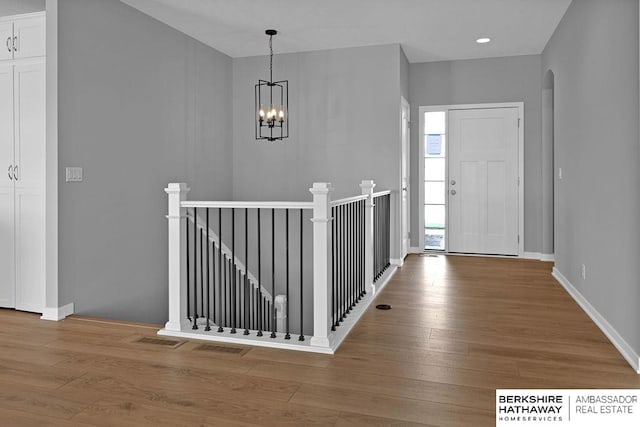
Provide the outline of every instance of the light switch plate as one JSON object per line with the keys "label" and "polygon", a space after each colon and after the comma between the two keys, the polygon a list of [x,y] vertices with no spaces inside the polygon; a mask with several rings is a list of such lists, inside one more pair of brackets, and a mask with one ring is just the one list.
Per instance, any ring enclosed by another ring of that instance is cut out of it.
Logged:
{"label": "light switch plate", "polygon": [[83,180],[83,169],[80,167],[66,167],[66,182],[82,182]]}

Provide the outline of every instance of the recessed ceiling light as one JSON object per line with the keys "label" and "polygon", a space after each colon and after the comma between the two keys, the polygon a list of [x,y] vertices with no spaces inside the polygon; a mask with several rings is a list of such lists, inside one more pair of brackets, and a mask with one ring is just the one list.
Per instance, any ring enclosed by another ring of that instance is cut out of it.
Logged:
{"label": "recessed ceiling light", "polygon": [[476,41],[476,43],[481,44],[485,44],[491,42],[491,39],[487,37],[481,37],[483,38],[478,38]]}

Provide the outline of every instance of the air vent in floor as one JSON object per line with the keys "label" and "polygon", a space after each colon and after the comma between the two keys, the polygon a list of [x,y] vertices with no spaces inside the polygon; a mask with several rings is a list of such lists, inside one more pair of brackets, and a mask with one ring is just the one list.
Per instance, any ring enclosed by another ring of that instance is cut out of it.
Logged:
{"label": "air vent in floor", "polygon": [[232,347],[212,344],[202,344],[193,350],[214,352],[230,354],[236,354],[240,355],[246,353],[248,349],[236,347]]}
{"label": "air vent in floor", "polygon": [[176,348],[184,343],[184,341],[180,341],[164,339],[149,337],[142,337],[135,341],[137,343],[156,345],[165,347]]}

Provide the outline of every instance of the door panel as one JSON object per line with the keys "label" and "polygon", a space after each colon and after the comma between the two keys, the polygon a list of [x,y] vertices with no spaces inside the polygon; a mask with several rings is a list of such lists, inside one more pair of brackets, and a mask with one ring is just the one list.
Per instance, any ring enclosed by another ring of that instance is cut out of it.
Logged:
{"label": "door panel", "polygon": [[42,313],[44,308],[45,282],[44,269],[45,263],[44,244],[44,198],[42,192],[38,191],[20,189],[16,188],[16,228],[16,291],[15,308],[21,310]]}
{"label": "door panel", "polygon": [[12,44],[13,30],[13,23],[10,22],[6,23],[0,23],[0,60],[5,60],[13,58]]}
{"label": "door panel", "polygon": [[16,66],[14,74],[15,124],[15,136],[16,164],[19,169],[15,183],[16,241],[16,309],[41,313],[44,307],[45,283],[45,256],[44,252],[45,212],[44,186],[45,154],[45,75],[44,63]]}
{"label": "door panel", "polygon": [[42,188],[44,183],[45,159],[45,70],[44,63],[16,66],[14,75],[15,119],[16,145],[16,164],[18,168],[16,186],[20,188]]}
{"label": "door panel", "polygon": [[16,20],[14,24],[14,34],[16,43],[14,55],[15,59],[22,58],[44,56],[46,43],[45,24],[45,17],[32,18]]}
{"label": "door panel", "polygon": [[12,187],[4,186],[0,188],[0,307],[7,308],[11,308],[15,307],[15,259],[14,246],[15,242],[14,213],[14,191]]}
{"label": "door panel", "polygon": [[498,108],[493,109],[453,110],[449,113],[449,138],[450,143],[449,160],[449,190],[448,194],[450,223],[449,250],[453,252],[508,255],[518,255],[518,108]]}
{"label": "door panel", "polygon": [[0,71],[0,307],[15,307],[15,268],[14,237],[15,233],[14,224],[14,181],[8,176],[12,174],[12,169],[14,162],[14,142],[13,93],[13,66],[1,66]]}

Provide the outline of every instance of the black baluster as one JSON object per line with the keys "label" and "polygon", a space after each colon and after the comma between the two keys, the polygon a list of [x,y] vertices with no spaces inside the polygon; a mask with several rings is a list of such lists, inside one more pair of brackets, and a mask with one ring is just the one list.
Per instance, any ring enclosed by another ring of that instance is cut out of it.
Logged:
{"label": "black baluster", "polygon": [[231,222],[232,226],[232,244],[231,265],[231,269],[232,277],[230,294],[231,328],[230,334],[236,334],[236,270],[235,247],[235,208],[231,208],[232,220]]}
{"label": "black baluster", "polygon": [[190,289],[191,282],[190,267],[190,256],[189,252],[190,248],[189,237],[189,230],[190,232],[188,221],[188,210],[186,210],[185,213],[186,249],[186,274],[187,278],[186,282],[187,312],[187,317],[190,322],[191,318]]}
{"label": "black baluster", "polygon": [[262,290],[261,271],[261,210],[259,207],[257,210],[257,230],[258,262],[258,302],[257,307],[258,311],[257,316],[258,323],[257,327],[258,329],[257,336],[263,336],[262,328],[263,324],[263,318],[262,314],[263,302],[261,288]]}
{"label": "black baluster", "polygon": [[212,316],[211,318],[213,323],[216,323],[216,245],[214,240],[211,244],[213,248],[212,259],[212,269],[211,273],[212,287]]}
{"label": "black baluster", "polygon": [[211,295],[210,278],[210,250],[209,227],[209,213],[210,209],[206,207],[206,272],[206,278],[207,300],[207,310],[205,331],[211,331],[210,322],[211,317],[210,304]]}
{"label": "black baluster", "polygon": [[203,261],[204,249],[204,231],[201,227],[200,232],[200,257],[199,255],[200,263],[200,295],[201,317],[205,318],[204,311],[204,265]]}
{"label": "black baluster", "polygon": [[218,251],[218,276],[219,296],[218,300],[219,314],[219,326],[217,332],[223,332],[223,312],[222,305],[224,296],[223,295],[223,278],[222,245],[222,208],[219,208],[218,211]]}
{"label": "black baluster", "polygon": [[290,339],[290,335],[289,312],[289,255],[289,209],[285,209],[285,257],[286,261],[285,265],[286,275],[286,308],[285,313],[286,319],[285,338],[286,340]]}
{"label": "black baluster", "polygon": [[356,228],[355,238],[356,246],[355,256],[356,262],[356,302],[359,302],[361,298],[361,292],[360,271],[361,273],[360,264],[361,249],[360,246],[361,222],[361,200],[356,203],[356,222],[355,220]]}
{"label": "black baluster", "polygon": [[345,307],[346,313],[350,313],[350,297],[351,275],[352,266],[350,260],[351,251],[350,250],[350,230],[351,226],[350,219],[350,204],[345,204],[345,264],[346,268],[345,289]]}
{"label": "black baluster", "polygon": [[338,246],[338,297],[338,313],[337,311],[338,319],[337,324],[339,325],[343,319],[343,312],[342,308],[343,304],[343,285],[344,281],[343,276],[344,267],[343,258],[343,244],[342,227],[343,217],[342,213],[343,209],[342,205],[337,207],[337,216],[338,220],[337,224]]}
{"label": "black baluster", "polygon": [[335,223],[336,225],[335,216],[335,207],[331,208],[332,226],[332,252],[331,256],[332,270],[332,294],[331,301],[332,315],[331,330],[335,332],[337,323],[336,320],[336,268],[335,264],[336,254],[336,246]]}
{"label": "black baluster", "polygon": [[341,320],[347,316],[347,297],[346,288],[348,269],[346,253],[346,206],[342,204],[341,209],[341,241],[342,251],[341,255],[342,271],[342,276],[341,285],[342,289],[341,294],[342,294],[341,301]]}
{"label": "black baluster", "polygon": [[227,326],[232,327],[232,284],[233,280],[232,275],[233,275],[232,266],[232,260],[227,256],[227,275],[228,279],[227,284],[228,284],[227,293],[226,310],[227,316]]}
{"label": "black baluster", "polygon": [[303,322],[303,260],[303,209],[300,209],[300,332],[299,341],[304,341],[305,339],[304,335]]}
{"label": "black baluster", "polygon": [[275,301],[275,210],[276,209],[272,208],[271,222],[272,232],[272,237],[271,241],[272,245],[271,249],[272,257],[271,259],[272,263],[272,272],[271,281],[272,289],[271,296],[272,300],[271,309],[269,312],[271,315],[271,331],[270,338],[276,338],[275,328],[276,324]]}
{"label": "black baluster", "polygon": [[362,287],[361,294],[363,297],[366,293],[367,284],[365,280],[365,245],[366,227],[365,229],[366,219],[366,206],[368,199],[362,200],[361,211],[361,277]]}
{"label": "black baluster", "polygon": [[248,208],[245,208],[245,268],[244,293],[244,335],[249,335],[249,316],[248,311],[249,297],[248,293],[250,282],[248,278],[249,267],[248,248]]}
{"label": "black baluster", "polygon": [[194,295],[194,313],[192,329],[194,330],[198,329],[197,322],[198,315],[197,312],[197,208],[194,207],[193,210],[194,221],[193,232],[193,247],[194,269],[194,289],[193,287]]}
{"label": "black baluster", "polygon": [[355,304],[354,296],[355,278],[355,261],[354,256],[355,252],[354,245],[354,210],[355,204],[350,202],[349,207],[349,259],[350,271],[349,302],[349,310],[351,310]]}

